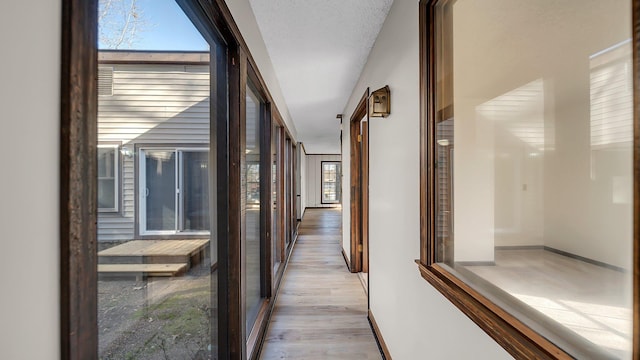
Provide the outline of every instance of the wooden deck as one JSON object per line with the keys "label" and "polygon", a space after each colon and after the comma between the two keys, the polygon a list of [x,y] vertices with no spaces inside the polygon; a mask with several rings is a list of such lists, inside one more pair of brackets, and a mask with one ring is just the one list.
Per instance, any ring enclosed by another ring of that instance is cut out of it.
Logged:
{"label": "wooden deck", "polygon": [[367,318],[367,299],[358,276],[348,271],[341,253],[340,243],[341,213],[340,209],[307,209],[299,230],[299,236],[282,282],[261,354],[262,360],[284,359],[382,359]]}
{"label": "wooden deck", "polygon": [[189,270],[191,266],[200,262],[204,256],[204,252],[209,242],[208,238],[195,240],[135,240],[98,252],[99,263],[97,272],[102,275],[124,275],[129,274],[137,276],[178,276]]}
{"label": "wooden deck", "polygon": [[98,264],[98,272],[102,274],[120,275],[133,274],[143,274],[147,276],[166,277],[176,276],[181,274],[188,269],[186,262],[181,264]]}

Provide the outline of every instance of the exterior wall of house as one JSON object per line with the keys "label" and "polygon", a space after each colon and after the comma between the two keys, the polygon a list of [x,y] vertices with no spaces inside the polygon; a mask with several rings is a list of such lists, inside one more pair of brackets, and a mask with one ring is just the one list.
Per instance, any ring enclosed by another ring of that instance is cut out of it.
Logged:
{"label": "exterior wall of house", "polygon": [[2,250],[0,254],[0,271],[3,275],[0,303],[0,359],[58,359],[60,352],[59,290],[60,282],[59,247],[60,99],[61,2],[57,0],[36,0],[27,2],[0,1],[0,43],[3,49],[0,64],[3,68],[0,95],[2,110],[0,125],[0,146],[3,156],[2,165],[0,225],[2,229]]}
{"label": "exterior wall of house", "polygon": [[[371,52],[362,74],[343,112],[348,120],[367,86],[374,90],[389,84],[391,91],[391,115],[386,118],[370,118],[370,179],[369,262],[370,307],[393,358],[398,360],[430,358],[437,359],[510,359],[509,354],[420,276],[415,260],[420,255],[419,182],[419,82],[418,1],[395,0]],[[349,141],[343,143],[343,199],[348,201],[349,177]],[[343,206],[344,220],[343,231],[345,251],[349,255],[349,206]],[[349,139],[348,130],[345,130],[344,139]]]}
{"label": "exterior wall of house", "polygon": [[341,161],[341,155],[306,155],[306,175],[305,180],[307,185],[306,190],[307,201],[306,206],[309,207],[336,207],[338,204],[322,204],[322,161]]}
{"label": "exterior wall of house", "polygon": [[120,211],[116,213],[100,212],[98,219],[98,241],[132,240],[136,237],[135,231],[136,201],[135,179],[138,175],[136,167],[137,147],[148,145],[192,145],[208,147],[210,110],[209,99],[209,65],[165,64],[101,64],[99,68],[103,70],[113,69],[113,94],[99,96],[98,119],[98,139],[101,144],[117,143],[133,151],[133,156],[120,156],[121,164]]}

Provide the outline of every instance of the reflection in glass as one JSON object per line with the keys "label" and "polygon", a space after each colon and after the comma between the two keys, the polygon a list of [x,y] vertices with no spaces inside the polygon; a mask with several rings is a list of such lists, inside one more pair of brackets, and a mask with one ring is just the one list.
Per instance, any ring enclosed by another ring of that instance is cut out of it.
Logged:
{"label": "reflection in glass", "polygon": [[[151,2],[138,2],[139,9],[154,26],[138,33],[142,44],[159,51],[99,50],[100,67],[108,69],[98,80],[98,88],[111,90],[98,95],[98,138],[105,150],[99,152],[99,184],[104,185],[112,178],[120,183],[119,192],[104,191],[99,197],[102,206],[120,205],[118,212],[100,211],[98,218],[98,359],[214,359],[217,352],[217,311],[216,232],[211,223],[210,203],[215,201],[215,184],[211,184],[209,174],[214,174],[209,164],[210,133],[211,109],[224,109],[227,83],[218,84],[216,74],[223,74],[225,50],[210,37],[212,57],[209,51],[184,51],[195,49],[175,49],[165,43],[166,37],[157,35],[170,28],[169,32],[199,34],[174,0],[155,0]],[[195,39],[180,39],[181,44],[197,43],[197,50],[205,50],[207,41],[197,35]],[[119,153],[117,147],[108,147],[113,142],[133,151]],[[134,62],[130,58],[144,58],[148,61]],[[101,47],[109,44],[102,40],[106,34],[101,33]],[[210,69],[220,70],[210,75]],[[109,15],[110,21],[119,19]]]}
{"label": "reflection in glass", "polygon": [[156,230],[175,230],[176,226],[176,153],[173,151],[149,151],[145,153],[145,164],[146,186],[145,190],[146,204],[146,229],[151,231]]}
{"label": "reflection in glass", "polygon": [[262,103],[252,88],[247,85],[246,94],[246,148],[245,175],[246,205],[245,209],[246,221],[246,285],[245,289],[246,299],[246,336],[248,337],[256,320],[261,303],[262,296],[261,287],[261,246],[260,217],[262,208],[260,201],[260,132],[262,112]]}
{"label": "reflection in glass", "polygon": [[281,142],[280,126],[279,128],[274,122],[272,125],[272,143],[271,147],[272,155],[271,161],[272,182],[272,227],[271,234],[273,261],[273,274],[276,274],[281,262],[282,240],[282,231],[280,227],[280,209],[282,205],[280,203],[280,190],[278,185],[281,180],[280,173],[278,166],[279,162],[280,146]]}
{"label": "reflection in glass", "polygon": [[437,7],[437,86],[435,127],[437,260],[443,263],[481,292],[500,298],[508,308],[516,308],[523,314],[520,318],[569,353],[580,358],[631,358],[632,182],[632,83],[630,1],[565,1],[557,3],[499,1],[459,0]]}
{"label": "reflection in glass", "polygon": [[202,151],[182,151],[183,167],[182,187],[183,211],[182,230],[187,231],[207,231],[209,228],[209,186],[208,177],[209,165],[208,152]]}
{"label": "reflection in glass", "polygon": [[97,151],[98,155],[98,209],[104,211],[118,211],[118,177],[119,165],[118,161],[119,157],[117,150],[117,146],[106,146],[99,146]]}

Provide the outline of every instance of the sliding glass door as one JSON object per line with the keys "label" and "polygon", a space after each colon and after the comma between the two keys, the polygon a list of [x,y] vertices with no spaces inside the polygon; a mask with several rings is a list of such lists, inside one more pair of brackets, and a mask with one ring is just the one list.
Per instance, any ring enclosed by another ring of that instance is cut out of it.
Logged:
{"label": "sliding glass door", "polygon": [[200,148],[191,149],[151,148],[141,148],[139,155],[140,162],[139,167],[140,174],[139,189],[140,204],[139,217],[140,235],[189,233],[208,233],[209,225],[208,150]]}

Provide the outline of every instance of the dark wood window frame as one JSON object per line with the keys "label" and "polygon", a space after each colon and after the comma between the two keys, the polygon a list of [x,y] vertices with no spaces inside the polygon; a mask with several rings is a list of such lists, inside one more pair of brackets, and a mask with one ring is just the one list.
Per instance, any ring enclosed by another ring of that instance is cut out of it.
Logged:
{"label": "dark wood window frame", "polygon": [[[334,201],[325,202],[324,197],[324,164],[327,163],[335,163],[340,164],[340,169],[341,167],[341,161],[337,160],[335,161],[321,161],[321,172],[320,176],[321,190],[321,204],[328,204],[326,205],[335,204],[340,204],[341,200],[341,186],[337,187],[335,191],[340,191],[340,193],[336,194],[337,199],[338,200]],[[337,181],[339,177],[340,179],[341,171],[340,174],[336,174],[337,178],[336,179]]]}
{"label": "dark wood window frame", "polygon": [[[422,277],[432,285],[514,357],[518,359],[569,359],[573,357],[537,333],[443,267],[436,263],[435,230],[436,221],[434,196],[435,192],[435,168],[434,149],[436,108],[435,103],[436,56],[435,37],[436,33],[435,6],[450,0],[420,0],[419,7],[420,83],[420,205],[420,228],[421,244],[420,259],[416,260]],[[634,91],[633,156],[633,247],[633,358],[640,358],[640,185],[640,60],[640,0],[632,0],[633,87]]]}
{"label": "dark wood window frame", "polygon": [[[97,183],[86,179],[97,179],[97,119],[98,87],[97,24],[98,0],[62,0],[61,61],[60,164],[60,331],[61,359],[92,359],[98,356],[97,245]],[[248,349],[243,327],[243,292],[240,280],[243,263],[241,255],[241,158],[241,110],[244,105],[241,93],[249,76],[262,89],[272,117],[281,118],[270,93],[224,0],[175,0],[199,29],[206,29],[224,42],[227,48],[226,56],[218,54],[218,61],[226,70],[223,75],[224,82],[228,81],[228,98],[212,112],[213,118],[226,120],[211,122],[211,139],[217,143],[216,149],[210,149],[211,158],[212,180],[218,188],[216,201],[218,212],[215,221],[218,233],[218,263],[212,266],[212,271],[218,271],[218,293],[225,295],[218,297],[219,316],[218,321],[218,359],[254,359],[258,357],[269,316],[273,309],[273,301],[267,301],[260,313],[260,327]],[[270,261],[265,270],[264,283],[271,284]],[[281,277],[290,254],[289,248],[281,268],[276,276]],[[265,233],[264,251],[269,252],[270,233]],[[273,299],[276,291],[265,285],[265,293]],[[292,138],[284,122],[280,120],[284,135]],[[265,150],[271,136],[270,131],[263,138]],[[265,173],[263,182],[271,177]],[[270,189],[270,183],[263,188]]]}

